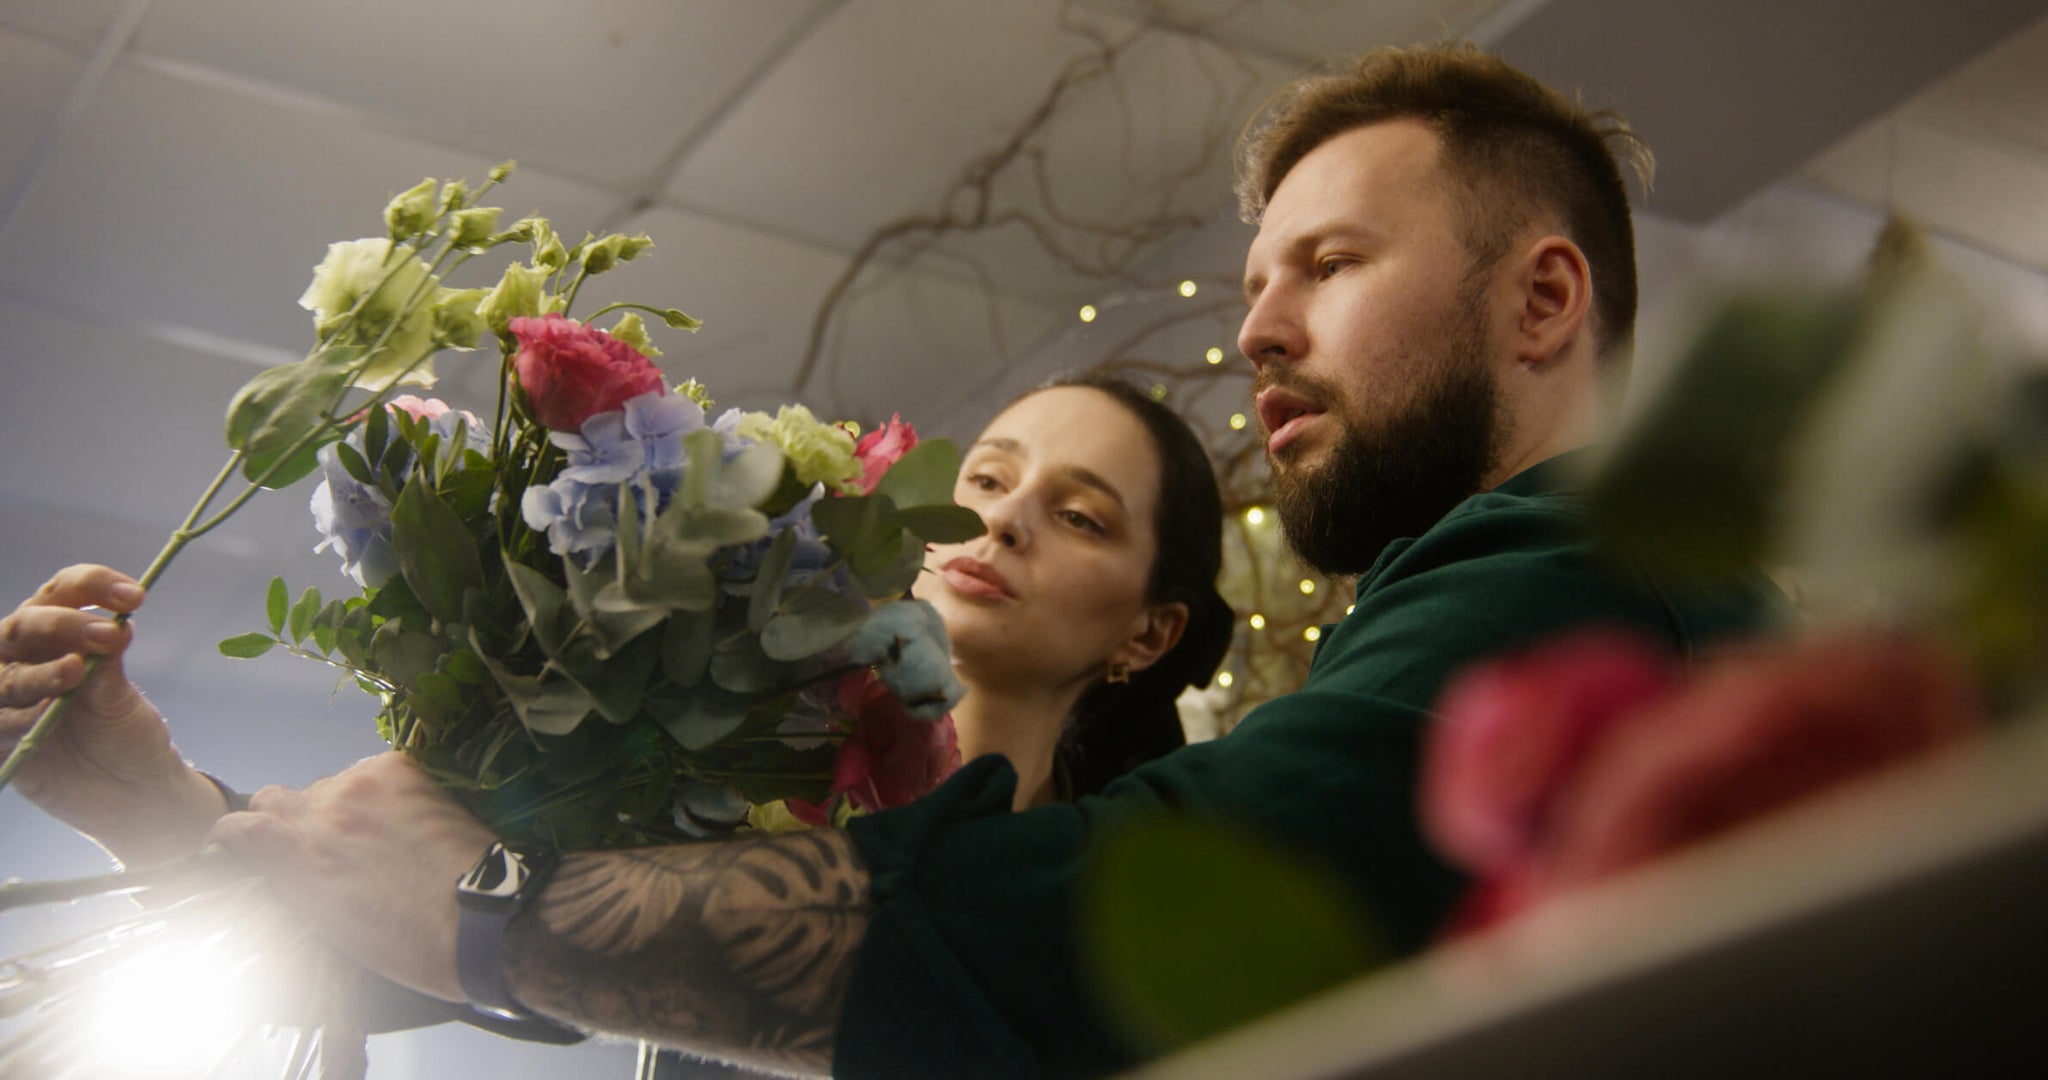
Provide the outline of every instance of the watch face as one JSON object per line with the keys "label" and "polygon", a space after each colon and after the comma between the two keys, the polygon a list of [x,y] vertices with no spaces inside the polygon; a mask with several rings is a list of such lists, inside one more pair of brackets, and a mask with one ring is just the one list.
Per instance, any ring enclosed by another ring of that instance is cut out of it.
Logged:
{"label": "watch face", "polygon": [[516,898],[521,892],[532,873],[526,856],[500,841],[494,844],[458,883],[458,892],[472,896],[495,898]]}

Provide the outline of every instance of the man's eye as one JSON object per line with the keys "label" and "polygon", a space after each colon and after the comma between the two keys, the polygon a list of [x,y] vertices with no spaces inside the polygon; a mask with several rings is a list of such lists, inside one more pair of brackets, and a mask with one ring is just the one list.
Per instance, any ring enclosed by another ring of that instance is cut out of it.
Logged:
{"label": "man's eye", "polygon": [[1319,278],[1329,278],[1349,264],[1350,260],[1337,258],[1327,258],[1317,263],[1317,273]]}

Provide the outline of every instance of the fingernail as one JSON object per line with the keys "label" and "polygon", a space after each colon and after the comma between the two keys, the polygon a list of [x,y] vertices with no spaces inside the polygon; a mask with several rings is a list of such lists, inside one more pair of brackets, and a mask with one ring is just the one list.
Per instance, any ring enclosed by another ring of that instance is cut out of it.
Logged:
{"label": "fingernail", "polygon": [[115,644],[119,640],[120,634],[120,627],[110,621],[103,621],[90,624],[84,629],[84,635],[89,643],[103,646]]}
{"label": "fingernail", "polygon": [[144,590],[138,585],[124,582],[113,585],[109,590],[111,598],[125,605],[131,605],[139,603],[144,598]]}

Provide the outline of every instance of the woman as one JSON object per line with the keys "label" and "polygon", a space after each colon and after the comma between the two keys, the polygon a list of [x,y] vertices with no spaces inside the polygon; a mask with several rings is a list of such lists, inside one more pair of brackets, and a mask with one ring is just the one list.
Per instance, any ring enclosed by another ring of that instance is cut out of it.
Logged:
{"label": "woman", "polygon": [[[964,758],[1000,752],[1018,769],[1018,808],[1098,791],[1116,776],[1183,743],[1174,700],[1185,686],[1206,684],[1228,647],[1233,618],[1213,586],[1220,566],[1221,503],[1204,450],[1183,421],[1140,391],[1115,380],[1083,377],[1029,392],[1000,413],[966,454],[956,490],[957,501],[982,513],[990,529],[975,541],[934,547],[917,593],[938,608],[952,637],[956,667],[969,692],[954,714]],[[14,780],[25,797],[96,840],[125,865],[148,865],[192,853],[225,807],[222,791],[175,752],[162,718],[122,674],[119,657],[132,632],[83,607],[132,613],[143,597],[130,579],[106,567],[76,566],[63,570],[0,625],[0,748],[22,735],[46,698],[80,683],[87,653],[108,658],[49,740]]]}
{"label": "woman", "polygon": [[934,605],[947,626],[956,672],[969,691],[953,713],[964,759],[1000,752],[1019,773],[1016,808],[1092,794],[1120,774],[1185,742],[1174,702],[1184,687],[1206,685],[1228,648],[1234,617],[1214,588],[1221,561],[1221,502],[1207,455],[1183,419],[1127,383],[1104,377],[1058,381],[1013,401],[965,452],[954,500],[982,515],[988,532],[964,544],[932,546],[917,594]]}

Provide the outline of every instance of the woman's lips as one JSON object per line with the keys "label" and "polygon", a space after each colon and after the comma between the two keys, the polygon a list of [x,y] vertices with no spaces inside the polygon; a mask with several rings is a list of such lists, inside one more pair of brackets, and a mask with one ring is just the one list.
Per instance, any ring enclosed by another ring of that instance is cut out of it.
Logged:
{"label": "woman's lips", "polygon": [[941,568],[941,576],[955,591],[969,597],[988,600],[1015,599],[1015,595],[1006,579],[993,567],[978,560],[963,556],[950,561]]}

